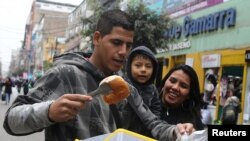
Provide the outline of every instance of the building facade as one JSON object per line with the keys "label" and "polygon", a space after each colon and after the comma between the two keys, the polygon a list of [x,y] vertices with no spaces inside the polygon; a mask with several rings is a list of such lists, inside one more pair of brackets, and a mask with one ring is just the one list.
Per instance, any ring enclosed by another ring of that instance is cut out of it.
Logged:
{"label": "building facade", "polygon": [[90,52],[92,51],[91,44],[91,37],[87,36],[87,37],[82,36],[82,30],[88,29],[90,25],[84,24],[82,19],[91,17],[94,13],[95,13],[96,9],[100,9],[102,8],[106,10],[109,9],[111,9],[118,6],[120,2],[121,1],[109,0],[83,0],[83,2],[77,7],[76,7],[74,11],[73,11],[69,14],[68,23],[69,24],[66,30],[66,47],[65,51],[68,52],[81,51],[86,52]]}
{"label": "building facade", "polygon": [[[74,5],[48,1],[42,0],[34,0],[33,4],[32,4],[25,31],[25,37],[24,48],[27,52],[26,57],[24,60],[27,73],[30,79],[34,77],[34,74],[42,74],[44,71],[44,63],[51,63],[54,55],[62,53],[64,50],[60,49],[63,46],[60,44],[65,44],[65,32],[68,25],[68,17],[69,13],[73,11],[76,6]],[[60,45],[60,47],[56,46]]]}
{"label": "building facade", "polygon": [[[248,104],[250,101],[250,82],[247,81],[250,79],[249,49],[250,51],[250,20],[246,11],[250,8],[250,1],[240,0],[231,0],[227,1],[220,1],[215,5],[186,14],[173,19],[176,23],[168,32],[168,37],[173,38],[173,42],[169,44],[167,48],[158,49],[157,57],[161,65],[162,70],[159,74],[163,76],[167,73],[170,68],[178,64],[187,64],[193,67],[199,75],[200,88],[203,94],[210,94],[207,99],[210,104],[210,106],[213,110],[213,117],[215,121],[220,119],[222,107],[230,91],[240,99],[242,111],[239,116],[238,124],[250,124],[250,105]],[[209,82],[211,77],[215,79],[212,93],[208,91]],[[206,0],[207,4],[213,0]]]}

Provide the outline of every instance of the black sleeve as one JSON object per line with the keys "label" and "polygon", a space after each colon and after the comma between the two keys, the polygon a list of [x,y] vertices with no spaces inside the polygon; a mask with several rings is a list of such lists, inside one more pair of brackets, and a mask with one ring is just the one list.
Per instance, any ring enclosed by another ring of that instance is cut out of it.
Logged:
{"label": "black sleeve", "polygon": [[150,109],[151,109],[152,113],[153,113],[157,116],[160,117],[161,111],[161,107],[160,103],[161,105],[160,101],[159,94],[155,86],[154,89],[153,97]]}

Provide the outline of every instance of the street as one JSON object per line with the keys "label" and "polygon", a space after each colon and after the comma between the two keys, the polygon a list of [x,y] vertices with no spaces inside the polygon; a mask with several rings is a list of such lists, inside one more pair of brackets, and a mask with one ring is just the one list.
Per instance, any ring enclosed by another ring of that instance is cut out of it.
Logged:
{"label": "street", "polygon": [[[1,101],[0,99],[0,114],[1,112],[0,121],[0,135],[1,139],[0,140],[5,141],[30,141],[34,140],[39,141],[44,141],[44,137],[43,132],[37,133],[31,134],[33,135],[23,136],[14,136],[7,134],[8,133],[4,130],[3,126],[3,122],[6,110],[7,110],[10,105],[5,105],[5,101]],[[12,103],[14,99],[15,99],[18,94],[16,88],[17,87],[13,87],[13,92],[11,96],[11,100],[10,103]]]}

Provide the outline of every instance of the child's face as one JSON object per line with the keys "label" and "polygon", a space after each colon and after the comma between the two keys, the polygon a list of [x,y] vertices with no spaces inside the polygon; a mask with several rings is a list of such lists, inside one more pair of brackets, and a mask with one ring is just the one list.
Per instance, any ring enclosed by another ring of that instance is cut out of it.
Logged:
{"label": "child's face", "polygon": [[153,72],[153,65],[152,60],[147,57],[140,55],[136,55],[133,59],[131,65],[131,72],[132,76],[134,79],[135,80],[139,83],[145,83],[150,79]]}

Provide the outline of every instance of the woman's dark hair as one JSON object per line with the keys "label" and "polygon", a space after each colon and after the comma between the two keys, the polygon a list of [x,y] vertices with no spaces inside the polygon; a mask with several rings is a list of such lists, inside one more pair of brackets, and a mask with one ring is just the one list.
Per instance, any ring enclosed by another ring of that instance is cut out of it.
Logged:
{"label": "woman's dark hair", "polygon": [[125,29],[130,31],[134,31],[134,25],[135,23],[133,19],[130,15],[125,12],[118,9],[112,9],[114,10],[109,10],[104,12],[100,17],[97,23],[96,30],[100,32],[102,36],[104,36],[108,34],[112,31],[113,27],[121,27]]}
{"label": "woman's dark hair", "polygon": [[[172,73],[178,70],[181,70],[190,77],[190,88],[189,99],[188,99],[185,101],[184,101],[183,105],[189,109],[187,110],[194,111],[191,113],[194,113],[196,117],[201,117],[201,98],[200,91],[199,82],[197,74],[193,68],[187,65],[178,65],[174,67],[166,74],[166,75],[161,82],[160,89],[161,91],[164,86],[165,82],[168,79]],[[160,94],[160,97],[162,97],[162,91]]]}

